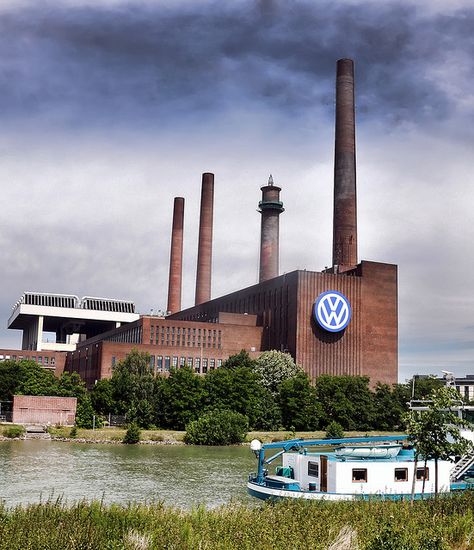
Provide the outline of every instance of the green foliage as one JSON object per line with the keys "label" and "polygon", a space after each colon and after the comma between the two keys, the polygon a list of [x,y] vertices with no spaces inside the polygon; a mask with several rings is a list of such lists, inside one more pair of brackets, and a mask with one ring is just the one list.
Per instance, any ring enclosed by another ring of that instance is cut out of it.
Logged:
{"label": "green foliage", "polygon": [[29,360],[23,360],[19,361],[7,360],[0,363],[0,401],[11,401],[14,394],[31,395],[56,395],[57,380],[52,372],[43,368],[33,361]]}
{"label": "green foliage", "polygon": [[[92,406],[91,399],[87,393],[83,398],[79,399],[77,403],[76,418],[76,425],[81,428],[91,429],[94,425],[94,410]],[[95,427],[99,428],[102,424],[100,417],[96,415]]]}
{"label": "green foliage", "polygon": [[459,404],[459,395],[455,388],[449,387],[442,387],[432,390],[428,404],[428,410],[422,411],[412,410],[407,413],[405,419],[407,432],[416,449],[417,454],[426,460],[435,459],[435,493],[438,489],[438,481],[437,460],[448,460],[453,456],[463,455],[468,449],[472,448],[472,443],[462,437],[460,433],[460,428],[466,425],[466,422],[459,418],[453,406],[457,401]]}
{"label": "green foliage", "polygon": [[273,395],[261,384],[259,375],[246,367],[235,367],[231,369],[220,369],[210,372],[203,380],[206,409],[226,409],[243,414],[248,418],[249,425],[254,429],[269,429],[278,428],[280,421],[279,411]]}
{"label": "green foliage", "polygon": [[22,437],[25,433],[25,429],[23,426],[17,425],[13,425],[4,430],[3,435],[8,438],[17,438]]}
{"label": "green foliage", "polygon": [[[312,502],[296,499],[262,505],[233,503],[215,508],[201,507],[183,510],[165,506],[160,502],[151,504],[131,503],[124,506],[82,501],[68,505],[55,498],[51,501],[26,506],[8,507],[0,504],[0,550],[47,549],[99,549],[109,550],[146,548],[239,550],[244,549],[303,549],[320,550],[357,548],[361,550],[473,550],[474,493],[458,494],[432,500],[415,502],[412,507],[409,502],[368,501],[340,502],[316,501]],[[349,532],[357,536],[357,544],[344,544],[343,535]]]}
{"label": "green foliage", "polygon": [[318,378],[316,382],[316,390],[318,399],[321,403],[324,415],[321,421],[322,425],[326,425],[333,420],[342,425],[345,430],[368,430],[373,428],[376,422],[373,395],[369,388],[369,378],[360,376],[335,376],[323,375]]}
{"label": "green foliage", "polygon": [[343,427],[337,422],[336,421],[332,421],[327,425],[326,430],[325,438],[328,439],[339,439],[343,438],[345,434],[344,433]]}
{"label": "green foliage", "polygon": [[300,371],[297,375],[282,382],[280,386],[279,399],[283,426],[288,430],[292,427],[298,431],[307,430],[315,430],[319,428],[320,424],[320,419],[323,414],[321,404],[317,399],[315,388],[311,384],[307,374]]}
{"label": "green foliage", "polygon": [[140,440],[141,431],[138,425],[134,422],[132,422],[128,427],[124,437],[123,439],[123,443],[128,444],[135,444],[139,442]]}
{"label": "green foliage", "polygon": [[77,437],[77,426],[73,426],[70,431],[69,436],[69,437],[73,439]]}
{"label": "green foliage", "polygon": [[248,430],[248,422],[246,417],[241,414],[227,410],[215,410],[204,414],[197,420],[191,422],[186,426],[185,443],[197,445],[226,445],[239,443],[243,442]]}
{"label": "green foliage", "polygon": [[429,398],[433,391],[438,389],[444,386],[444,381],[440,379],[435,375],[431,375],[421,376],[417,375],[413,378],[407,381],[406,385],[411,399],[413,388],[414,390],[413,398],[418,400],[423,399]]}
{"label": "green foliage", "polygon": [[274,395],[277,395],[281,383],[295,376],[303,370],[296,364],[290,354],[273,350],[264,352],[256,359],[253,369],[260,377],[262,385]]}
{"label": "green foliage", "polygon": [[407,410],[407,404],[410,399],[410,389],[407,385],[397,384],[392,387],[386,384],[377,384],[373,397],[374,403],[374,419],[373,426],[378,429],[386,431],[391,430],[398,430],[404,428],[404,415]]}
{"label": "green foliage", "polygon": [[155,384],[153,372],[150,369],[150,357],[148,353],[141,353],[134,348],[124,360],[118,363],[114,369],[111,381],[112,391],[112,395],[116,405],[115,409],[117,413],[126,415],[128,420],[138,423],[143,428],[147,428],[154,423],[155,417],[154,402],[155,394],[154,392]]}
{"label": "green foliage", "polygon": [[160,407],[157,411],[158,416],[156,424],[165,427],[182,430],[191,421],[196,419],[202,413],[204,402],[204,392],[203,390],[204,378],[194,373],[189,367],[178,369],[172,369],[168,378],[162,378],[158,384],[157,399]]}
{"label": "green foliage", "polygon": [[110,379],[103,379],[97,381],[90,393],[90,396],[93,408],[98,413],[105,416],[111,413],[115,414],[116,404],[114,397],[114,385]]}
{"label": "green foliage", "polygon": [[255,365],[255,360],[251,359],[247,351],[243,350],[239,353],[231,356],[223,363],[223,367],[228,369],[245,367],[248,368],[253,368]]}

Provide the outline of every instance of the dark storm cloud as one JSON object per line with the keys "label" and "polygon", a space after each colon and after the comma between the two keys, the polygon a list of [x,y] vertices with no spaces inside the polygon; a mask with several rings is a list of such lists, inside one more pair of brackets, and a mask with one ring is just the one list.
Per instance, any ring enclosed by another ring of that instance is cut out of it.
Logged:
{"label": "dark storm cloud", "polygon": [[119,120],[128,125],[135,117],[137,126],[147,121],[158,124],[192,112],[193,117],[225,109],[232,103],[259,102],[292,116],[305,113],[308,105],[326,105],[328,113],[332,113],[333,97],[334,61],[341,57],[353,57],[357,62],[358,108],[364,115],[395,123],[448,116],[454,105],[442,82],[432,79],[430,69],[449,52],[455,52],[461,44],[469,64],[467,69],[472,75],[474,52],[472,37],[474,9],[459,11],[452,15],[419,15],[416,8],[402,5],[362,4],[352,5],[330,2],[279,2],[263,1],[226,4],[209,2],[175,7],[133,3],[110,7],[57,7],[53,3],[10,11],[0,16],[0,47],[2,51],[0,85],[2,118],[41,115],[54,122],[86,123]]}

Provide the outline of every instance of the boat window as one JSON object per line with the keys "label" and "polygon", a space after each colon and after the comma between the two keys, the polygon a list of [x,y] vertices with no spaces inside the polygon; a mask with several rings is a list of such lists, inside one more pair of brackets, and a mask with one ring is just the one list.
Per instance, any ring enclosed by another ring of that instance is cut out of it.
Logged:
{"label": "boat window", "polygon": [[429,480],[429,468],[425,468],[421,467],[422,468],[417,468],[416,473],[416,477],[417,481]]}
{"label": "boat window", "polygon": [[355,482],[367,482],[367,469],[352,469],[352,481]]}
{"label": "boat window", "polygon": [[406,468],[395,468],[395,475],[394,477],[395,481],[408,481],[408,469]]}
{"label": "boat window", "polygon": [[314,477],[319,477],[319,463],[315,462],[308,462],[308,475]]}

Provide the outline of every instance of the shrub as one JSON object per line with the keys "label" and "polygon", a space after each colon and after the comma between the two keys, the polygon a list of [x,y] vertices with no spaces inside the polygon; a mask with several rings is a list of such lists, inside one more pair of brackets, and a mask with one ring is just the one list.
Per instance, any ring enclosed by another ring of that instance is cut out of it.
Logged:
{"label": "shrub", "polygon": [[25,428],[23,426],[15,425],[8,428],[4,431],[4,436],[8,438],[18,438],[23,436],[25,432]]}
{"label": "shrub", "polygon": [[70,431],[69,437],[72,438],[76,438],[77,436],[77,427],[75,426],[73,426]]}
{"label": "shrub", "polygon": [[123,439],[123,443],[128,444],[135,444],[139,442],[140,441],[140,437],[141,431],[139,427],[136,423],[131,423],[128,427],[128,428]]}
{"label": "shrub", "polygon": [[244,415],[227,410],[214,410],[203,415],[197,420],[190,422],[186,427],[186,433],[184,439],[185,443],[199,445],[226,445],[240,443],[244,441],[248,430],[248,420]]}
{"label": "shrub", "polygon": [[331,421],[326,428],[326,436],[325,434],[326,439],[339,439],[344,437],[344,431],[342,426],[337,422],[335,421]]}

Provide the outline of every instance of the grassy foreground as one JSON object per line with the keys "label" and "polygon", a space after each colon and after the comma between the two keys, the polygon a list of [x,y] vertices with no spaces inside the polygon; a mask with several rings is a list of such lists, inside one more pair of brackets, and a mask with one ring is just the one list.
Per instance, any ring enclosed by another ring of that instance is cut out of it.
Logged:
{"label": "grassy foreground", "polygon": [[343,502],[339,503],[290,501],[259,506],[249,506],[234,504],[211,510],[201,507],[188,511],[169,508],[160,503],[147,505],[130,504],[126,507],[116,505],[104,506],[97,502],[67,506],[58,501],[9,509],[0,506],[0,550],[52,549],[88,550],[208,549],[265,549],[378,550],[382,549],[401,550],[461,550],[474,549],[474,492],[428,501],[416,502],[413,506],[407,502]]}

